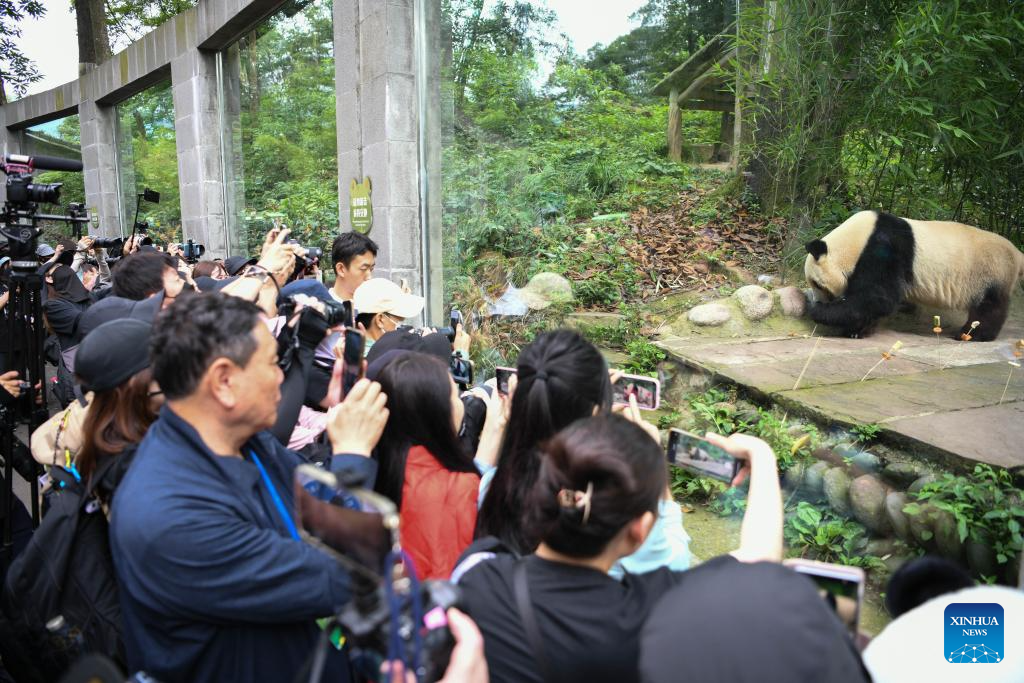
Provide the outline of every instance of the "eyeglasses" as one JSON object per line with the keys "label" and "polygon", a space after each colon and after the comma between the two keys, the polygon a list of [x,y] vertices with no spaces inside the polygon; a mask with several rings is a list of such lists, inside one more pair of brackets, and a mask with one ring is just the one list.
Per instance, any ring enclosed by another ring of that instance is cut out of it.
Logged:
{"label": "eyeglasses", "polygon": [[164,392],[161,390],[153,390],[155,391],[150,391],[146,394],[148,398],[152,398],[158,396],[163,395]]}

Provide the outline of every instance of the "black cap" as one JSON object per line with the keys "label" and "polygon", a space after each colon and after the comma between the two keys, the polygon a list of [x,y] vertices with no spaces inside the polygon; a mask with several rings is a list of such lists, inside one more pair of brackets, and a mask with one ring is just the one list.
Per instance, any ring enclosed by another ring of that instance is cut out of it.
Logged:
{"label": "black cap", "polygon": [[[828,607],[811,580],[782,565],[770,562],[744,563],[724,555],[685,572],[679,585],[660,598],[642,628],[639,663],[640,679],[646,683],[668,683],[676,681],[825,681],[840,683],[868,683],[870,679],[850,637],[832,609]],[[681,647],[680,634],[687,634]]]}
{"label": "black cap", "polygon": [[243,256],[231,256],[224,261],[224,266],[227,273],[232,276],[237,275],[248,265],[252,265],[257,263],[257,259]]}
{"label": "black cap", "polygon": [[88,308],[82,315],[79,325],[79,333],[84,338],[91,332],[105,323],[115,320],[131,318],[145,322],[152,323],[162,307],[163,293],[161,292],[156,295],[140,301],[112,295],[105,297]]}
{"label": "black cap", "polygon": [[75,372],[86,391],[105,391],[115,388],[150,365],[149,344],[152,324],[137,319],[125,318],[104,323],[93,330],[78,347],[75,359]]}

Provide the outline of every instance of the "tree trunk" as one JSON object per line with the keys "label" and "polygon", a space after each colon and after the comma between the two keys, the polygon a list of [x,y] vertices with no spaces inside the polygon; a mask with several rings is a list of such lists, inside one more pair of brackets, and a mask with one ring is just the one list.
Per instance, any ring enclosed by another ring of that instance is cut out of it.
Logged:
{"label": "tree trunk", "polygon": [[89,68],[105,61],[111,57],[111,52],[107,28],[104,0],[73,0],[76,13],[79,55],[79,74],[83,73]]}
{"label": "tree trunk", "polygon": [[667,130],[668,154],[670,160],[678,162],[682,160],[682,143],[681,114],[678,102],[678,98],[679,94],[677,88],[672,88],[669,97],[669,104]]}

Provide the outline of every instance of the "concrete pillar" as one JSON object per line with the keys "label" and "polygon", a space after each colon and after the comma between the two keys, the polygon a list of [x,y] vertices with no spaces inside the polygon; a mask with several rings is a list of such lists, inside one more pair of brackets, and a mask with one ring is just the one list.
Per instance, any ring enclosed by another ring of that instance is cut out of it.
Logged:
{"label": "concrete pillar", "polygon": [[[102,106],[84,96],[79,106],[80,137],[86,198],[86,204],[90,212],[96,212],[99,218],[98,233],[105,236],[127,236],[131,232],[131,215],[124,216],[119,198],[119,181],[116,163],[116,110],[114,106]],[[82,76],[83,96],[90,92],[91,78],[97,72],[93,71]],[[126,224],[129,232],[123,232]]]}
{"label": "concrete pillar", "polygon": [[[11,146],[12,138],[11,134],[7,127],[7,107],[0,107],[0,154],[6,155],[14,152]],[[6,177],[0,180],[0,204],[6,200]]]}
{"label": "concrete pillar", "polygon": [[240,247],[235,223],[226,210],[225,172],[221,144],[221,122],[219,112],[216,54],[191,48],[176,56],[171,63],[172,94],[174,106],[183,237],[205,245],[207,257],[226,257],[230,248],[236,250]]}
{"label": "concrete pillar", "polygon": [[[351,230],[349,214],[350,182],[368,176],[372,185],[373,223],[369,236],[379,245],[375,275],[398,281],[405,278],[416,293],[423,293],[424,286],[431,290],[429,300],[439,301],[440,281],[428,285],[424,275],[421,210],[421,191],[416,48],[414,1],[410,0],[334,0],[334,15],[340,231]],[[428,306],[427,321],[436,321],[439,314],[434,303]],[[437,269],[428,269],[439,279],[440,260]],[[440,240],[433,251],[440,257]]]}

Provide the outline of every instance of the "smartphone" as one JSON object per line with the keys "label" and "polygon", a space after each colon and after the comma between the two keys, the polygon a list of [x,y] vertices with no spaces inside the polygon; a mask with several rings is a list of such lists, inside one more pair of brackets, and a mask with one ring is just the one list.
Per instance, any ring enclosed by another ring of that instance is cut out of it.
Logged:
{"label": "smartphone", "polygon": [[365,337],[362,331],[352,328],[346,328],[344,332],[344,343],[342,381],[343,396],[347,396],[350,390],[363,375],[363,362]]}
{"label": "smartphone", "polygon": [[856,640],[865,586],[865,574],[862,568],[821,562],[799,558],[791,558],[783,561],[784,565],[801,574],[809,576],[815,583],[821,596],[835,612],[852,637]]}
{"label": "smartphone", "polygon": [[743,463],[721,448],[694,434],[674,428],[670,430],[666,456],[669,462],[700,476],[715,478],[727,483],[731,483],[741,468]]}
{"label": "smartphone", "polygon": [[622,374],[613,386],[613,404],[629,406],[629,396],[635,396],[639,408],[645,410],[657,410],[660,404],[660,383],[657,379],[645,376]]}
{"label": "smartphone", "polygon": [[495,367],[495,376],[497,389],[498,393],[505,396],[509,395],[510,387],[510,380],[512,376],[517,374],[517,370],[515,368],[503,367]]}

